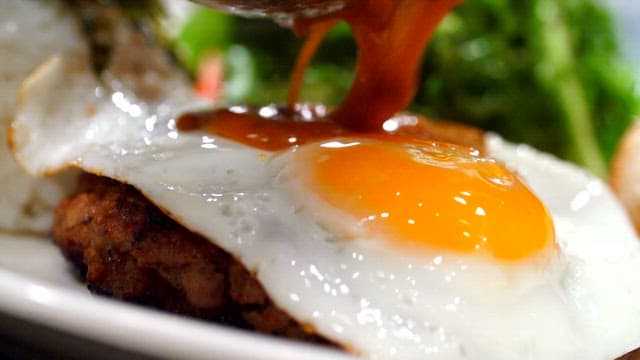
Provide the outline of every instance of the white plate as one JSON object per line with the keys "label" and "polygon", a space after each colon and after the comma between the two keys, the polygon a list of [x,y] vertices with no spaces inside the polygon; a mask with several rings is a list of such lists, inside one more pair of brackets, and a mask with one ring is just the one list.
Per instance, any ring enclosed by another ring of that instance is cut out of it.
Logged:
{"label": "white plate", "polygon": [[206,322],[189,319],[92,295],[73,275],[70,267],[56,248],[45,239],[0,234],[0,313],[5,313],[29,323],[43,325],[82,338],[137,353],[164,358],[269,359],[327,359],[349,358],[342,353],[331,349],[294,342],[234,329]]}

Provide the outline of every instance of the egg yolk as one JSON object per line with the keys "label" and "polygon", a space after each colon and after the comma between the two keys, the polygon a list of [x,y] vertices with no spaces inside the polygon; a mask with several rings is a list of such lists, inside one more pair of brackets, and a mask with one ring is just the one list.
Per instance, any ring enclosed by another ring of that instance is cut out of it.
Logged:
{"label": "egg yolk", "polygon": [[498,259],[515,260],[531,256],[554,243],[553,223],[545,207],[517,176],[495,161],[478,156],[475,150],[442,143],[416,141],[411,143],[370,139],[362,140],[343,139],[298,148],[297,155],[307,169],[305,185],[332,207],[352,215],[358,220],[358,226],[366,235],[394,240],[394,244],[401,244],[451,250],[458,252],[487,251]]}

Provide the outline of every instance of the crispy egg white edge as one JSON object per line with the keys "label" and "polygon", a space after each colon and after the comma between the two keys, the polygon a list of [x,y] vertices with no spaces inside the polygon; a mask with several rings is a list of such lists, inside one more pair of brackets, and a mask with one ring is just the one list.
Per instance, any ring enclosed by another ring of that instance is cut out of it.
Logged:
{"label": "crispy egg white edge", "polygon": [[[31,76],[23,88],[23,100],[12,128],[16,159],[31,173],[41,174],[73,166],[132,184],[183,225],[212,239],[243,262],[258,277],[274,301],[299,321],[311,325],[321,334],[365,355],[385,357],[432,354],[436,358],[560,358],[609,359],[640,346],[640,328],[628,319],[639,319],[640,311],[640,247],[625,214],[605,184],[576,167],[522,145],[509,144],[496,135],[486,135],[489,153],[519,173],[547,206],[554,218],[563,260],[551,263],[550,269],[534,266],[531,271],[491,264],[443,252],[389,256],[389,250],[365,240],[342,243],[332,233],[318,226],[283,188],[287,183],[279,177],[288,155],[275,155],[198,133],[177,133],[173,116],[181,110],[163,103],[143,104],[143,112],[134,116],[90,75],[85,63],[59,57],[50,60]],[[417,323],[411,317],[417,315],[430,320]],[[129,104],[136,104],[135,96],[127,93]]]}
{"label": "crispy egg white edge", "polygon": [[0,181],[4,186],[0,191],[0,229],[6,232],[47,234],[52,224],[53,210],[62,199],[68,195],[73,186],[73,177],[66,175],[44,178],[37,178],[26,175],[15,162],[6,141],[7,129],[13,117],[20,84],[36,66],[53,54],[65,54],[82,57],[86,54],[87,48],[75,18],[70,10],[66,8],[58,1],[39,1],[1,0],[0,5]]}

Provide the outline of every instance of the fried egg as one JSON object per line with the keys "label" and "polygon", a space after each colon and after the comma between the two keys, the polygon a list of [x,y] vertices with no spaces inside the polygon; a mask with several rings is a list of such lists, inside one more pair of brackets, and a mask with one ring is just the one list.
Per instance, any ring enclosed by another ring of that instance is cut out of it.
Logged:
{"label": "fried egg", "polygon": [[[192,99],[143,102],[136,92],[123,89],[116,73],[106,85],[93,78],[86,64],[58,56],[42,66],[23,87],[21,106],[11,132],[16,159],[30,172],[37,175],[74,167],[132,184],[177,221],[228,251],[254,273],[274,302],[296,320],[357,355],[373,358],[493,359],[612,359],[640,346],[640,244],[623,210],[605,183],[574,166],[523,145],[513,145],[490,133],[485,138],[489,159],[472,150],[453,145],[421,141],[403,142],[364,136],[338,137],[278,151],[262,150],[204,132],[178,132],[175,119],[182,109],[194,107]],[[57,96],[64,87],[67,97]]]}

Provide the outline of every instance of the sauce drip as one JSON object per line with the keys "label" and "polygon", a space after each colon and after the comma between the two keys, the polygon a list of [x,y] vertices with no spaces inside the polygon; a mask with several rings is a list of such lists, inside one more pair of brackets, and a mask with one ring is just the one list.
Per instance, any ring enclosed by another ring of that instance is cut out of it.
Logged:
{"label": "sauce drip", "polygon": [[337,22],[334,20],[328,20],[328,21],[315,24],[309,34],[299,54],[293,71],[288,95],[287,104],[289,108],[294,109],[296,103],[298,102],[300,90],[304,79],[304,74],[320,44],[326,35]]}
{"label": "sauce drip", "polygon": [[[416,91],[418,74],[422,52],[441,19],[462,0],[352,0],[345,8],[335,13],[316,18],[297,18],[292,29],[300,35],[307,34],[308,38],[299,55],[293,72],[288,99],[288,108],[246,108],[242,111],[235,111],[231,108],[202,113],[186,114],[179,119],[178,126],[182,131],[199,129],[266,150],[280,150],[291,146],[332,137],[348,135],[354,132],[395,134],[399,130],[388,131],[384,129],[385,122],[409,104]],[[297,103],[304,73],[321,41],[329,30],[340,20],[344,20],[351,26],[359,50],[352,87],[341,105],[328,114],[315,107]],[[410,131],[410,125],[404,124],[399,135],[425,138],[429,132],[417,120]]]}
{"label": "sauce drip", "polygon": [[348,128],[363,132],[379,132],[383,122],[408,105],[414,96],[417,85],[418,73],[423,51],[440,21],[460,0],[356,0],[338,13],[329,15],[324,19],[302,19],[295,22],[294,30],[299,33],[316,31],[318,24],[337,19],[345,20],[351,27],[359,50],[356,66],[356,75],[350,91],[341,106],[330,115],[333,120]]}

